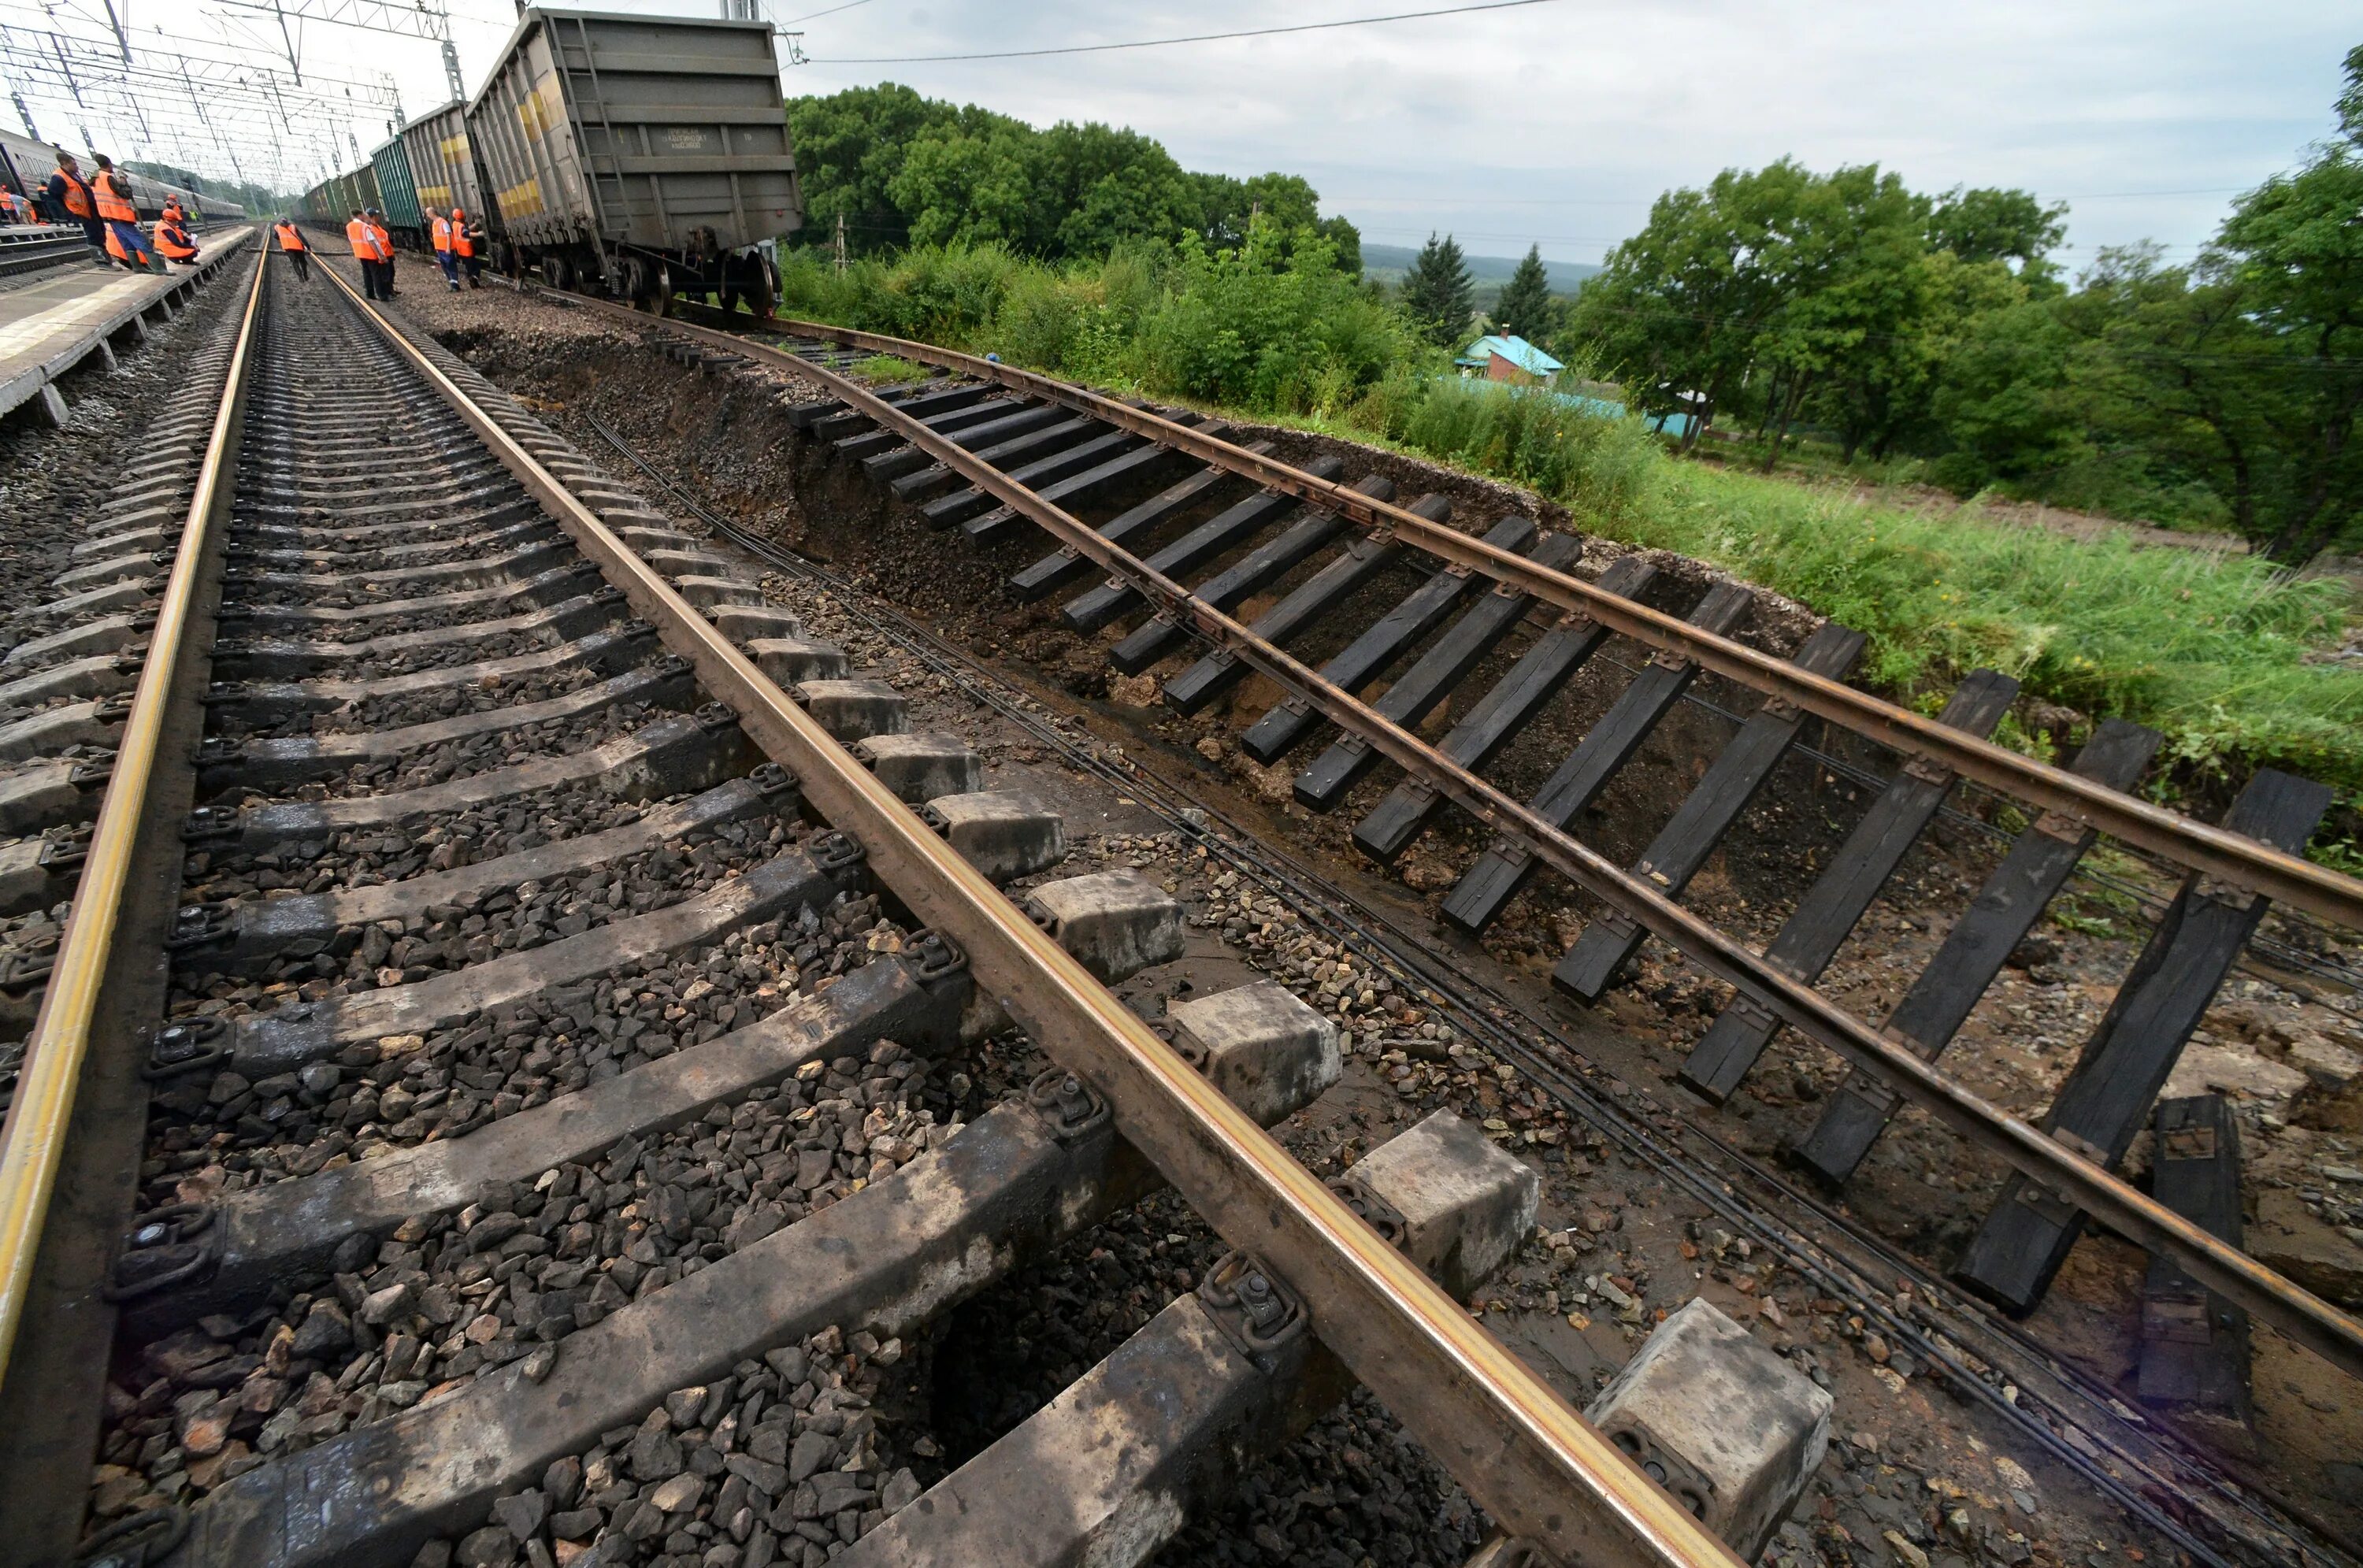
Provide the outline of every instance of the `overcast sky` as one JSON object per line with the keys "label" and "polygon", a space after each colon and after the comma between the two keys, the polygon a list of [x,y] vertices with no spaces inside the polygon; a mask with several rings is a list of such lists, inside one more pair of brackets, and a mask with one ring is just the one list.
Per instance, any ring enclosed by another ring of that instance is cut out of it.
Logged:
{"label": "overcast sky", "polygon": [[[1642,222],[1658,192],[1792,153],[1815,169],[1875,160],[1930,192],[1959,183],[2019,185],[2071,204],[2069,257],[2148,237],[2186,256],[2210,235],[2234,193],[2291,163],[2328,131],[2345,50],[2363,39],[2363,13],[2351,1],[2231,7],[2219,0],[1969,0],[1942,7],[1862,0],[1675,0],[1651,6],[1562,0],[1514,9],[1280,37],[1024,60],[853,64],[854,60],[1111,42],[1430,8],[1452,0],[1159,0],[1118,6],[1074,0],[872,0],[796,23],[842,0],[764,0],[773,20],[801,26],[811,63],[786,72],[789,91],[822,93],[889,80],[1047,125],[1062,118],[1106,120],[1156,136],[1185,167],[1246,175],[1274,169],[1303,174],[1372,240],[1415,244],[1433,227],[1456,231],[1471,253],[1518,254],[1533,240],[1554,260],[1592,261]],[[312,25],[304,49],[316,70],[394,71],[413,116],[445,96],[434,46]],[[514,22],[510,0],[449,0],[467,84],[478,86]],[[133,0],[136,24],[190,30],[205,0]],[[591,0],[597,8],[713,16],[716,0]]]}

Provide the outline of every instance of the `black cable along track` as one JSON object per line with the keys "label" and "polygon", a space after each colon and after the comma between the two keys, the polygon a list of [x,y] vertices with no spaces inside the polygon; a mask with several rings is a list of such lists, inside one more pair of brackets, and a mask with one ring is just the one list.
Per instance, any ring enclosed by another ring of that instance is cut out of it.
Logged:
{"label": "black cable along track", "polygon": [[[1978,1304],[1945,1289],[1923,1267],[1687,1118],[1602,1072],[1550,1021],[1514,1002],[1516,1027],[1499,1000],[1462,964],[1398,928],[1396,922],[1264,844],[1235,820],[1128,759],[1121,748],[1071,734],[1048,709],[926,626],[888,607],[809,558],[716,514],[646,459],[594,414],[584,413],[593,431],[696,517],[740,548],[837,595],[844,610],[1079,768],[1119,786],[1214,857],[1291,902],[1306,921],[1430,1004],[1450,1013],[1463,1034],[1482,1040],[1625,1153],[1676,1180],[1684,1191],[1830,1296],[1847,1302],[1967,1397],[1983,1404],[2198,1563],[2213,1568],[2287,1561],[2292,1548],[2353,1565],[2363,1553],[2284,1497],[2268,1499],[2317,1539],[2300,1545],[2252,1493],[2166,1429],[2142,1422],[2183,1473],[2164,1476],[2113,1434],[2012,1385],[1985,1358],[1969,1356],[1940,1327],[1925,1327],[1894,1310],[1872,1277],[1911,1281],[1913,1298],[2035,1362],[2101,1409],[2125,1410],[2111,1390]],[[1705,1143],[1713,1156],[1747,1173],[1777,1200],[1806,1210],[1863,1257],[1841,1261],[1780,1224],[1712,1170],[1649,1129],[1645,1118]],[[2193,1482],[2212,1499],[2197,1510],[2223,1539],[2220,1551],[2155,1499],[2191,1499]],[[2137,1473],[2131,1479],[2114,1473],[2110,1459]]]}

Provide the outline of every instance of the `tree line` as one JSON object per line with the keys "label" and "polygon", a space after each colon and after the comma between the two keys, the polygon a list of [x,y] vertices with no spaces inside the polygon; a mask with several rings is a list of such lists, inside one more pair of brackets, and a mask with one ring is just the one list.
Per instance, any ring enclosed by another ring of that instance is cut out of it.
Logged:
{"label": "tree line", "polygon": [[1362,268],[1359,230],[1343,217],[1319,215],[1317,192],[1301,177],[1273,171],[1248,179],[1185,171],[1154,138],[1093,122],[1061,122],[1046,130],[975,105],[955,105],[892,83],[787,101],[805,205],[807,243],[833,246],[841,225],[849,255],[873,255],[915,246],[1001,245],[1020,255],[1044,260],[1097,259],[1129,243],[1169,243],[1191,234],[1213,250],[1237,250],[1259,214],[1284,237],[1306,233],[1323,240],[1335,269],[1358,279]]}

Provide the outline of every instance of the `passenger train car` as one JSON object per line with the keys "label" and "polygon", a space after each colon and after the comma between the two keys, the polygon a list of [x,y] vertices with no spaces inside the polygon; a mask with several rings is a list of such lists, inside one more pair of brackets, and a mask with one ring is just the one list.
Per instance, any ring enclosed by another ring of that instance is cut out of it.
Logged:
{"label": "passenger train car", "polygon": [[[209,222],[232,222],[244,217],[243,206],[124,170],[135,209],[144,221],[160,217],[167,196],[178,196],[194,226],[201,229]],[[59,147],[0,129],[0,182],[28,200],[36,199],[56,167]],[[76,155],[85,180],[96,171],[92,155],[85,151]]]}

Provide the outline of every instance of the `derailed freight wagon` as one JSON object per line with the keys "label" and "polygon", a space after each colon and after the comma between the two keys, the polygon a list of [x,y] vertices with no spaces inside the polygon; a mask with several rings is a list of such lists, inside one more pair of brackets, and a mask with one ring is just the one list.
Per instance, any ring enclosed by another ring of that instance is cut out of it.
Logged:
{"label": "derailed freight wagon", "polygon": [[407,124],[400,132],[424,216],[438,214],[448,217],[454,208],[461,209],[470,220],[484,226],[488,234],[496,231],[497,216],[485,199],[486,183],[466,127],[464,105],[455,100]]}
{"label": "derailed freight wagon", "polygon": [[371,165],[380,193],[379,206],[391,236],[398,243],[411,248],[425,249],[428,247],[412,171],[402,138],[397,135],[371,152]]}
{"label": "derailed freight wagon", "polygon": [[467,108],[467,127],[487,179],[506,266],[537,269],[552,286],[607,293],[659,309],[676,293],[717,294],[727,309],[743,297],[758,314],[768,314],[777,292],[770,243],[801,226],[803,211],[770,25],[614,15],[538,8],[527,9],[487,83]]}

